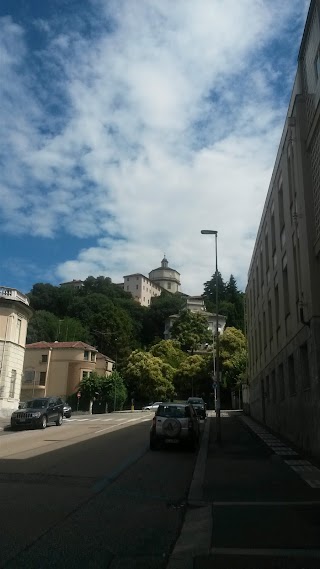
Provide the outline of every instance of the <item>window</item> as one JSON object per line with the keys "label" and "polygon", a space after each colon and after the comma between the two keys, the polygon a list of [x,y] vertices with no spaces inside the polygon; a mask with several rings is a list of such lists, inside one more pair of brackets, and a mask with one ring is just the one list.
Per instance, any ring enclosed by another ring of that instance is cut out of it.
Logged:
{"label": "window", "polygon": [[266,399],[269,399],[270,395],[270,390],[269,377],[267,374],[265,382],[265,393]]}
{"label": "window", "polygon": [[18,345],[20,343],[21,327],[22,322],[21,318],[18,318],[17,321],[17,341]]}
{"label": "window", "polygon": [[266,233],[265,236],[265,253],[266,269],[268,272],[269,266],[269,244],[268,233]]}
{"label": "window", "polygon": [[283,292],[284,312],[286,318],[288,314],[290,314],[290,309],[289,288],[288,275],[287,264],[287,260],[286,255],[285,255],[282,262],[283,268],[282,274],[283,276]]}
{"label": "window", "polygon": [[136,286],[136,290],[138,290],[139,286],[137,284]]}
{"label": "window", "polygon": [[285,396],[285,390],[284,375],[284,371],[283,364],[280,364],[278,368],[278,378],[279,390],[280,400],[284,400]]}
{"label": "window", "polygon": [[273,335],[273,331],[272,314],[272,306],[270,298],[268,301],[268,316],[269,332],[269,336],[270,342],[271,342]]}
{"label": "window", "polygon": [[276,244],[275,225],[275,219],[274,212],[273,210],[271,217],[271,242],[272,250],[273,254],[276,248]]}
{"label": "window", "polygon": [[89,377],[90,373],[89,371],[83,371],[82,374],[82,379],[84,379],[88,377]]}
{"label": "window", "polygon": [[17,373],[15,369],[12,369],[11,372],[11,378],[10,385],[9,398],[14,398],[15,393],[16,379],[16,375]]}
{"label": "window", "polygon": [[129,277],[127,277],[127,281],[129,281]]}
{"label": "window", "polygon": [[96,359],[96,356],[94,352],[91,352],[91,360],[93,363]]}
{"label": "window", "polygon": [[319,46],[314,62],[314,67],[315,77],[316,81],[318,81],[320,76],[320,46]]}
{"label": "window", "polygon": [[279,214],[279,222],[280,230],[281,232],[284,226],[284,207],[283,194],[282,181],[279,186],[278,198]]}
{"label": "window", "polygon": [[279,292],[278,283],[275,283],[274,293],[275,295],[275,310],[276,324],[277,328],[279,327],[280,323],[280,313],[279,296]]}
{"label": "window", "polygon": [[267,340],[266,323],[266,315],[264,310],[263,315],[263,335],[264,345],[265,349],[267,345]]}
{"label": "window", "polygon": [[306,389],[310,388],[310,372],[309,363],[308,350],[308,346],[306,342],[305,344],[301,345],[300,350],[301,373],[302,375],[302,385],[304,389]]}
{"label": "window", "polygon": [[171,284],[169,281],[167,284],[167,289],[171,289]]}
{"label": "window", "polygon": [[272,394],[272,398],[273,402],[276,402],[277,398],[276,387],[276,381],[275,370],[273,370],[271,374],[271,378]]}
{"label": "window", "polygon": [[45,386],[46,382],[46,372],[40,372],[39,383],[40,386]]}
{"label": "window", "polygon": [[41,362],[43,363],[47,363],[48,361],[48,355],[44,354],[42,356]]}
{"label": "window", "polygon": [[24,373],[23,378],[23,382],[26,383],[33,383],[34,381],[35,375],[35,371],[33,370],[25,370]]}
{"label": "window", "polygon": [[292,395],[296,394],[296,384],[295,371],[294,358],[293,354],[289,356],[288,361],[288,365],[289,385],[289,391],[290,395]]}
{"label": "window", "polygon": [[89,351],[85,350],[84,353],[84,360],[88,361],[89,359]]}

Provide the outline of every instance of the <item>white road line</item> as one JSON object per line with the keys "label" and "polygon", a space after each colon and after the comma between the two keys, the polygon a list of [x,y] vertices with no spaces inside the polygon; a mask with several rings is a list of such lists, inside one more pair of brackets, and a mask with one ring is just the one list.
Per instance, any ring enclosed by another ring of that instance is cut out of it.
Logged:
{"label": "white road line", "polygon": [[320,558],[320,549],[306,549],[302,548],[298,549],[276,549],[278,548],[270,549],[258,549],[232,548],[221,548],[213,547],[210,551],[211,554],[220,554],[233,556],[238,555],[268,557],[268,556],[291,557],[300,558],[307,557],[311,559],[314,558]]}

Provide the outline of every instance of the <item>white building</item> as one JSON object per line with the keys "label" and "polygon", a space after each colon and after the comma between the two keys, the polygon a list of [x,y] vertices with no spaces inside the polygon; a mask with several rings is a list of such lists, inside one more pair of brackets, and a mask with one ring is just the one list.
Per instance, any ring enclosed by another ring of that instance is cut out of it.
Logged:
{"label": "white building", "polygon": [[28,298],[17,290],[12,288],[0,286],[0,416],[9,416],[13,410],[17,408],[20,396],[25,350],[28,321],[32,315],[32,311],[29,307],[29,302]]}
{"label": "white building", "polygon": [[179,292],[180,284],[180,273],[174,269],[170,268],[168,264],[168,261],[164,255],[164,257],[161,262],[161,266],[153,270],[149,273],[149,279],[153,282],[157,284],[164,289],[172,293]]}
{"label": "white building", "polygon": [[160,296],[162,290],[160,286],[154,283],[143,274],[136,273],[134,274],[124,276],[124,285],[123,287],[126,292],[130,292],[134,299],[138,302],[143,306],[149,306],[152,298],[156,296]]}
{"label": "white building", "polygon": [[175,293],[179,291],[180,283],[180,274],[176,270],[169,267],[167,259],[164,257],[161,262],[161,266],[153,270],[149,273],[149,278],[142,274],[136,273],[123,276],[124,280],[123,289],[132,294],[133,298],[143,306],[150,306],[152,297],[156,296],[160,296],[162,291],[164,290],[171,293]]}

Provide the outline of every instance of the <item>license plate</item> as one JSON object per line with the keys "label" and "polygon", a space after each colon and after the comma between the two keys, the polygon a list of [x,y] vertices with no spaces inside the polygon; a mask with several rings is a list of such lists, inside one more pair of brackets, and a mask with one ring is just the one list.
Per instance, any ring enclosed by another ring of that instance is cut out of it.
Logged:
{"label": "license plate", "polygon": [[179,439],[166,439],[166,441],[164,442],[171,444],[175,444],[179,443]]}
{"label": "license plate", "polygon": [[19,422],[21,422],[21,423],[26,421],[26,419],[25,418],[21,418],[20,417]]}

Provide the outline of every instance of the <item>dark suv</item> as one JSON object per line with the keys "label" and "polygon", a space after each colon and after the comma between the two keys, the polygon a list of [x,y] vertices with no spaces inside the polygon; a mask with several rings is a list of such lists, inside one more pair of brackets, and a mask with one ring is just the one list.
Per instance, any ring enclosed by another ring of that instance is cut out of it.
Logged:
{"label": "dark suv", "polygon": [[49,423],[54,423],[58,426],[62,425],[63,419],[63,410],[64,404],[61,398],[57,397],[48,397],[46,398],[38,398],[27,401],[24,403],[19,405],[19,409],[12,414],[11,419],[11,428],[14,430],[20,427],[25,427],[29,426],[35,428],[40,428],[45,429]]}
{"label": "dark suv", "polygon": [[189,397],[187,401],[187,403],[191,404],[195,410],[200,419],[206,420],[207,412],[206,405],[203,399],[198,397]]}

